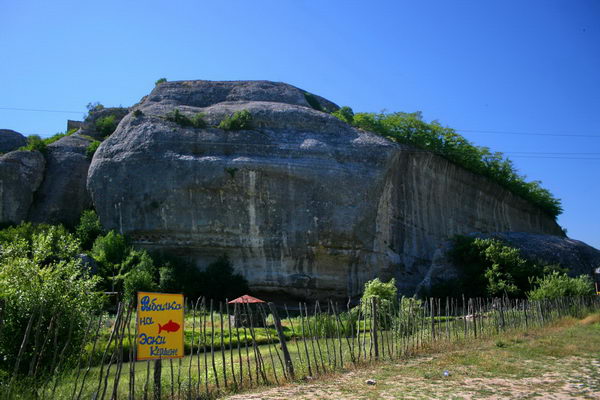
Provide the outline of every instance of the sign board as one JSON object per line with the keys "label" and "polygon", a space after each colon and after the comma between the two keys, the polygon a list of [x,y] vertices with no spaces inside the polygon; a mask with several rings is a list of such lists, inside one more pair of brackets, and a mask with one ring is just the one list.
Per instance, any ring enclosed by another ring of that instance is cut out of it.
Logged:
{"label": "sign board", "polygon": [[173,294],[142,292],[138,292],[137,299],[137,336],[136,340],[137,360],[146,360],[184,357],[184,296],[180,294]]}

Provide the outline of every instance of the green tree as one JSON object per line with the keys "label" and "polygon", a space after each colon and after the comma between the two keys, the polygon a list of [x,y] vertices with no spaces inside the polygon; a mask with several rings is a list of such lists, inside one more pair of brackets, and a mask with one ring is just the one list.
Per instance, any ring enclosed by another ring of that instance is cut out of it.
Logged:
{"label": "green tree", "polygon": [[105,288],[115,292],[116,288],[116,279],[119,273],[122,263],[130,253],[130,249],[124,236],[112,230],[105,235],[98,237],[94,242],[91,253],[92,257],[98,262],[100,266],[99,270],[101,275],[104,279]]}
{"label": "green tree", "polygon": [[98,217],[94,210],[84,210],[81,215],[80,220],[75,229],[75,233],[81,244],[82,249],[87,250],[91,250],[95,240],[102,234],[102,227]]}
{"label": "green tree", "polygon": [[387,307],[396,303],[397,297],[397,290],[396,283],[394,278],[387,282],[382,282],[378,277],[365,283],[363,294],[360,301],[363,311],[366,315],[370,313],[371,302],[373,298],[377,298],[379,304],[383,307]]}

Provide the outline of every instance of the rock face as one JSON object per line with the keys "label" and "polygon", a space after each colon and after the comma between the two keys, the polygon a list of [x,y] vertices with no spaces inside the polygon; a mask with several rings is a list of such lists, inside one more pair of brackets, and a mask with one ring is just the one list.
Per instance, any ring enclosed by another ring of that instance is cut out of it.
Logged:
{"label": "rock face", "polygon": [[42,181],[44,172],[45,162],[43,155],[36,151],[14,151],[7,154],[0,156],[0,222],[17,224],[25,220],[27,216],[28,210],[33,200],[34,194]]}
{"label": "rock face", "polygon": [[[525,258],[543,265],[557,265],[568,268],[570,276],[575,276],[592,273],[592,270],[600,266],[600,251],[582,242],[565,237],[521,232],[496,232],[485,234],[480,233],[469,235],[474,237],[489,238],[497,238],[520,250],[521,255]],[[449,255],[452,245],[452,241],[445,241],[434,253],[431,265],[424,278],[417,288],[417,292],[422,291],[426,292],[434,285],[460,277],[459,269],[453,263]]]}
{"label": "rock face", "polygon": [[[181,255],[202,268],[224,253],[228,255],[237,271],[246,276],[254,292],[280,293],[304,298],[353,296],[359,294],[365,281],[374,277],[396,277],[402,292],[411,294],[428,271],[435,249],[452,235],[473,232],[519,231],[562,236],[560,228],[551,217],[497,185],[435,156],[351,127],[328,114],[314,109],[335,110],[337,105],[287,84],[268,82],[226,82],[186,81],[161,83],[122,120],[114,134],[99,147],[90,166],[87,184],[103,226],[130,235],[136,245],[165,250]],[[251,130],[225,131],[215,127],[222,119],[239,110],[248,110],[253,117]],[[209,127],[198,129],[167,121],[163,116],[176,108],[186,115],[202,113]]]}
{"label": "rock face", "polygon": [[27,139],[21,134],[15,131],[7,129],[0,129],[0,153],[7,153],[17,149],[27,144]]}
{"label": "rock face", "polygon": [[38,191],[34,202],[30,210],[28,219],[34,222],[61,223],[71,227],[78,222],[81,212],[92,205],[90,196],[86,188],[87,173],[91,161],[86,155],[86,149],[91,140],[78,134],[73,134],[62,138],[48,146],[46,156],[46,169],[43,181]]}

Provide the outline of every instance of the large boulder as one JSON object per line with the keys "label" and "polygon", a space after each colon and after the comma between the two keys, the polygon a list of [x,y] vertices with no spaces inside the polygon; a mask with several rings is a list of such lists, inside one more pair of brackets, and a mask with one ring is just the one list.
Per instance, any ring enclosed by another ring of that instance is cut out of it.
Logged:
{"label": "large boulder", "polygon": [[[353,296],[359,294],[366,279],[396,277],[402,293],[412,293],[426,274],[436,248],[452,235],[476,231],[489,232],[517,230],[542,234],[562,234],[555,221],[534,206],[497,185],[438,156],[389,141],[374,134],[353,128],[321,110],[336,110],[336,104],[287,84],[270,82],[228,82],[188,81],[161,83],[122,120],[114,134],[103,143],[94,156],[88,175],[88,187],[103,226],[128,234],[137,246],[168,251],[187,258],[201,269],[224,253],[230,257],[236,270],[246,276],[253,290],[306,298]],[[245,109],[253,115],[252,130],[228,131],[215,128],[224,117]],[[183,127],[164,118],[174,108],[187,115],[202,113],[208,128]]]}
{"label": "large boulder", "polygon": [[27,144],[27,139],[21,134],[15,131],[7,129],[0,129],[0,153],[7,153],[17,149]]}
{"label": "large boulder", "polygon": [[43,179],[45,165],[45,161],[43,155],[36,151],[14,151],[7,154],[0,156],[0,223],[5,224],[17,224],[26,220],[29,208],[32,203],[35,193]]}
{"label": "large boulder", "polygon": [[[172,92],[177,83],[183,90],[195,84],[183,82],[159,85],[139,108],[143,115],[136,117],[133,112],[123,120],[117,131],[100,146],[90,168],[88,185],[103,226],[128,234],[136,244],[170,251],[187,257],[201,268],[226,252],[237,269],[247,277],[255,290],[283,290],[300,295],[321,291],[323,286],[333,290],[330,294],[343,295],[347,292],[346,282],[338,282],[351,265],[357,266],[375,256],[368,250],[374,234],[376,209],[371,205],[377,202],[387,163],[396,146],[376,135],[355,130],[326,113],[316,111],[306,103],[304,92],[289,85],[270,83],[275,92],[259,92],[261,101],[252,101],[245,95],[238,101],[231,101],[231,96],[217,98],[226,101],[210,104],[212,90],[204,99],[201,92],[189,97],[191,105],[175,103],[185,113],[203,113],[207,122],[212,126],[236,111],[247,110],[253,115],[254,130],[226,131],[212,127],[204,129],[184,128],[163,118],[166,112],[173,110],[173,96],[167,96],[167,104],[162,103],[162,91]],[[354,274],[362,277],[363,271],[357,268]],[[211,85],[201,83],[202,90]],[[244,87],[253,87],[248,83],[240,83]]]}
{"label": "large boulder", "polygon": [[87,146],[91,143],[91,139],[77,134],[64,137],[49,145],[46,152],[46,170],[43,182],[36,194],[34,202],[29,212],[29,220],[41,223],[61,223],[71,227],[78,222],[81,212],[92,205],[90,197],[86,187],[87,174],[91,160],[86,154]]}

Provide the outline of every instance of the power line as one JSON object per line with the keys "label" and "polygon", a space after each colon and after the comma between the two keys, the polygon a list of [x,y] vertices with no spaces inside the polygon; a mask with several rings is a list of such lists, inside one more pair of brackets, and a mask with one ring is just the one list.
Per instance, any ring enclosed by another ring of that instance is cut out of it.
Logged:
{"label": "power line", "polygon": [[4,107],[0,107],[1,110],[23,111],[25,111],[44,112],[61,113],[70,113],[85,114],[85,112],[83,111],[78,111],[58,110],[38,109],[18,108]]}
{"label": "power line", "polygon": [[579,137],[596,138],[600,138],[600,135],[580,134],[569,134],[563,133],[559,134],[551,133],[540,133],[524,132],[506,131],[484,130],[453,129],[459,132],[480,133],[499,134],[520,135],[543,136],[569,137]]}
{"label": "power line", "polygon": [[[596,138],[600,138],[600,135],[585,134],[573,133],[575,134],[559,133],[539,133],[519,131],[484,130],[463,129],[453,128],[452,129],[458,132],[477,133],[497,134],[516,135],[542,136],[561,137],[575,137]],[[0,107],[0,110],[25,111],[38,112],[67,113],[85,114],[86,111],[59,110],[41,109],[19,108],[9,107]]]}

